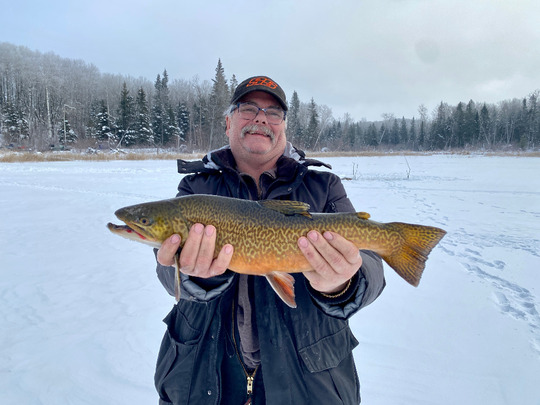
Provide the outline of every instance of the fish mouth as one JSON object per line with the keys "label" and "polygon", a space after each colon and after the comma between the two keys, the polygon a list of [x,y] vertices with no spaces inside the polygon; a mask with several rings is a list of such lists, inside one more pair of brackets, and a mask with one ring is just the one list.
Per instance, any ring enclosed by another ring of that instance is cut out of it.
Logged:
{"label": "fish mouth", "polygon": [[148,244],[154,246],[158,247],[162,244],[153,239],[146,236],[141,231],[137,229],[138,227],[132,224],[126,225],[117,225],[112,223],[108,223],[107,227],[111,232],[115,234],[131,240],[140,242]]}
{"label": "fish mouth", "polygon": [[130,234],[144,240],[147,240],[148,238],[129,225],[117,225],[112,223],[108,223],[107,228],[112,232],[123,236],[127,234],[126,236]]}

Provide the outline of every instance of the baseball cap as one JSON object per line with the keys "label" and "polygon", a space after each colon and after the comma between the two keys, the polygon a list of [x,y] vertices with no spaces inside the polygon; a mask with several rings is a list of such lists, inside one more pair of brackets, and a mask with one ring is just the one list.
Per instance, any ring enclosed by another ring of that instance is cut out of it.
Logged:
{"label": "baseball cap", "polygon": [[236,88],[230,103],[235,104],[240,99],[247,94],[254,91],[262,91],[273,95],[279,102],[282,108],[286,111],[288,110],[285,93],[278,84],[267,76],[255,76],[247,79],[240,83]]}

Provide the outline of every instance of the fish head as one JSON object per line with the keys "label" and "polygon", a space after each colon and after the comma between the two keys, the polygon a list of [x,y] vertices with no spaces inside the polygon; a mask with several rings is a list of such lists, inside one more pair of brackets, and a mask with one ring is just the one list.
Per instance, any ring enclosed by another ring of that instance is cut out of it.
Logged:
{"label": "fish head", "polygon": [[153,202],[145,203],[124,207],[117,210],[114,214],[127,225],[121,225],[107,224],[109,230],[114,233],[125,238],[147,244],[152,246],[159,247],[163,241],[176,232],[181,236],[182,241],[186,240],[189,228],[188,226],[182,219],[179,208],[172,203],[171,200],[165,200]]}

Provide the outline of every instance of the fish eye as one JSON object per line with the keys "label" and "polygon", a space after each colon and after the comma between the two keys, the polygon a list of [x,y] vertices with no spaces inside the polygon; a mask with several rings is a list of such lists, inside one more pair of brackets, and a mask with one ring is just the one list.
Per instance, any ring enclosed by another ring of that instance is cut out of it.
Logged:
{"label": "fish eye", "polygon": [[145,226],[150,225],[151,222],[149,218],[143,217],[139,220],[140,224]]}

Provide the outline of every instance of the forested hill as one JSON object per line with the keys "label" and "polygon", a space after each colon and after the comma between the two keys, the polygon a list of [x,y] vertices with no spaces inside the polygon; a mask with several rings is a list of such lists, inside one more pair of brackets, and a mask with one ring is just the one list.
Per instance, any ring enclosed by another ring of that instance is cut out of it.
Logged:
{"label": "forested hill", "polygon": [[[217,61],[214,78],[208,79],[169,78],[166,70],[157,73],[155,81],[127,76],[102,73],[93,65],[84,61],[62,58],[52,53],[42,53],[4,42],[0,44],[0,119],[1,144],[41,149],[76,146],[122,147],[135,145],[152,146],[175,146],[184,150],[206,150],[223,145],[226,141],[223,115],[237,82],[234,73],[228,78],[220,60]],[[313,99],[303,103],[297,93],[287,94],[289,105],[287,135],[294,144],[305,150],[339,150],[392,149],[423,150],[524,148],[533,150],[540,145],[540,107],[538,103],[540,89],[532,89],[530,94],[492,104],[478,103],[472,100],[452,106],[443,101],[430,112],[424,105],[419,106],[417,117],[399,117],[399,112],[390,113],[381,111],[381,121],[357,121],[347,113],[342,117],[333,117],[331,106],[316,103]]]}

